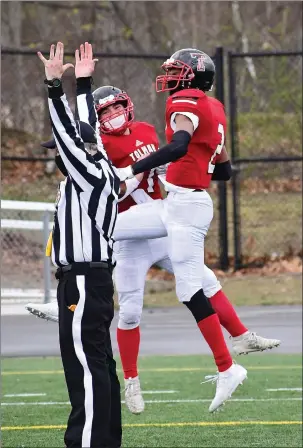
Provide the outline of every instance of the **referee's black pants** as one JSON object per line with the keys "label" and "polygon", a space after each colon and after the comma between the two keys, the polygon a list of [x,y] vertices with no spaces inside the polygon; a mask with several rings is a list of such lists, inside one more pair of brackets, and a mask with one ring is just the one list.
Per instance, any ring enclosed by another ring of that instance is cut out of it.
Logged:
{"label": "referee's black pants", "polygon": [[[64,440],[67,447],[84,448],[113,448],[120,447],[122,438],[120,384],[116,372],[116,364],[113,356],[109,328],[114,315],[113,288],[112,275],[110,269],[84,269],[80,268],[63,273],[55,274],[59,281],[57,295],[59,310],[59,336],[61,353],[67,387],[72,408],[69,418]],[[84,264],[75,263],[77,267]]]}

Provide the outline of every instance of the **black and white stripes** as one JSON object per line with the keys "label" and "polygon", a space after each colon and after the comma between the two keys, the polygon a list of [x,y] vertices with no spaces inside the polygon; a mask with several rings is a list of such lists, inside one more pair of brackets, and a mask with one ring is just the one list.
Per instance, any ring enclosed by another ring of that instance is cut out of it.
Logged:
{"label": "black and white stripes", "polygon": [[51,88],[49,92],[49,106],[52,128],[58,149],[63,162],[68,172],[68,177],[60,185],[54,222],[52,256],[53,263],[57,266],[67,265],[73,262],[94,261],[111,261],[113,244],[112,236],[117,214],[117,202],[120,180],[115,170],[104,151],[100,137],[98,139],[98,153],[96,159],[85,150],[84,143],[78,133],[74,119],[65,96],[60,88]]}

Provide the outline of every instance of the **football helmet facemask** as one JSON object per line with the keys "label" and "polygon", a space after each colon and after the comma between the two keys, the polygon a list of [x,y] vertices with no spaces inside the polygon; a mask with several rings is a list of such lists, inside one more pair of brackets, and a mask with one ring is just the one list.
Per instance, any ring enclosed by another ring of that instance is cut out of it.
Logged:
{"label": "football helmet facemask", "polygon": [[[100,129],[101,133],[105,134],[120,135],[124,133],[134,119],[134,107],[130,98],[127,93],[113,86],[102,86],[94,91],[93,94],[94,102],[100,125]],[[107,107],[116,104],[121,104],[124,109],[119,111],[108,114],[104,117],[102,117],[102,113]]]}
{"label": "football helmet facemask", "polygon": [[203,91],[210,91],[213,85],[215,76],[215,66],[211,58],[205,53],[196,49],[189,48],[179,50],[172,55],[169,59],[164,62],[161,68],[165,71],[164,75],[157,76],[156,81],[156,91],[159,92],[170,91],[173,93],[180,90],[192,88],[196,88]]}

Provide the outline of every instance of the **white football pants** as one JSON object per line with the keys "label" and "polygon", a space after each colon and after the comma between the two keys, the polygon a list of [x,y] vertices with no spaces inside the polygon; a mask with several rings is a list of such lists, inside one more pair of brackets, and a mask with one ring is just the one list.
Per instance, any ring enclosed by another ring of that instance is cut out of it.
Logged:
{"label": "white football pants", "polygon": [[117,262],[114,274],[120,309],[118,326],[122,329],[131,329],[139,326],[143,305],[144,289],[146,273],[151,266],[155,264],[174,274],[176,281],[176,292],[180,302],[189,301],[194,294],[202,288],[207,297],[211,297],[221,289],[220,283],[213,272],[204,265],[204,240],[213,216],[213,205],[210,196],[205,192],[170,193],[166,199],[153,201],[132,207],[127,211],[118,215],[114,238],[120,243],[115,243],[115,255]]}

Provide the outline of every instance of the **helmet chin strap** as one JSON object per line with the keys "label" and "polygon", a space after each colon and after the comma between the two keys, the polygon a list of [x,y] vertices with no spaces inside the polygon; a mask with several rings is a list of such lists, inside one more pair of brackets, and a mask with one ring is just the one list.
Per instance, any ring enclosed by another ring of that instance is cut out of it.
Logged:
{"label": "helmet chin strap", "polygon": [[178,86],[174,89],[170,91],[170,95],[172,95],[177,92],[184,89],[190,89],[191,87],[191,81],[186,81],[186,85],[185,86],[185,81],[183,80],[180,84],[179,86]]}

